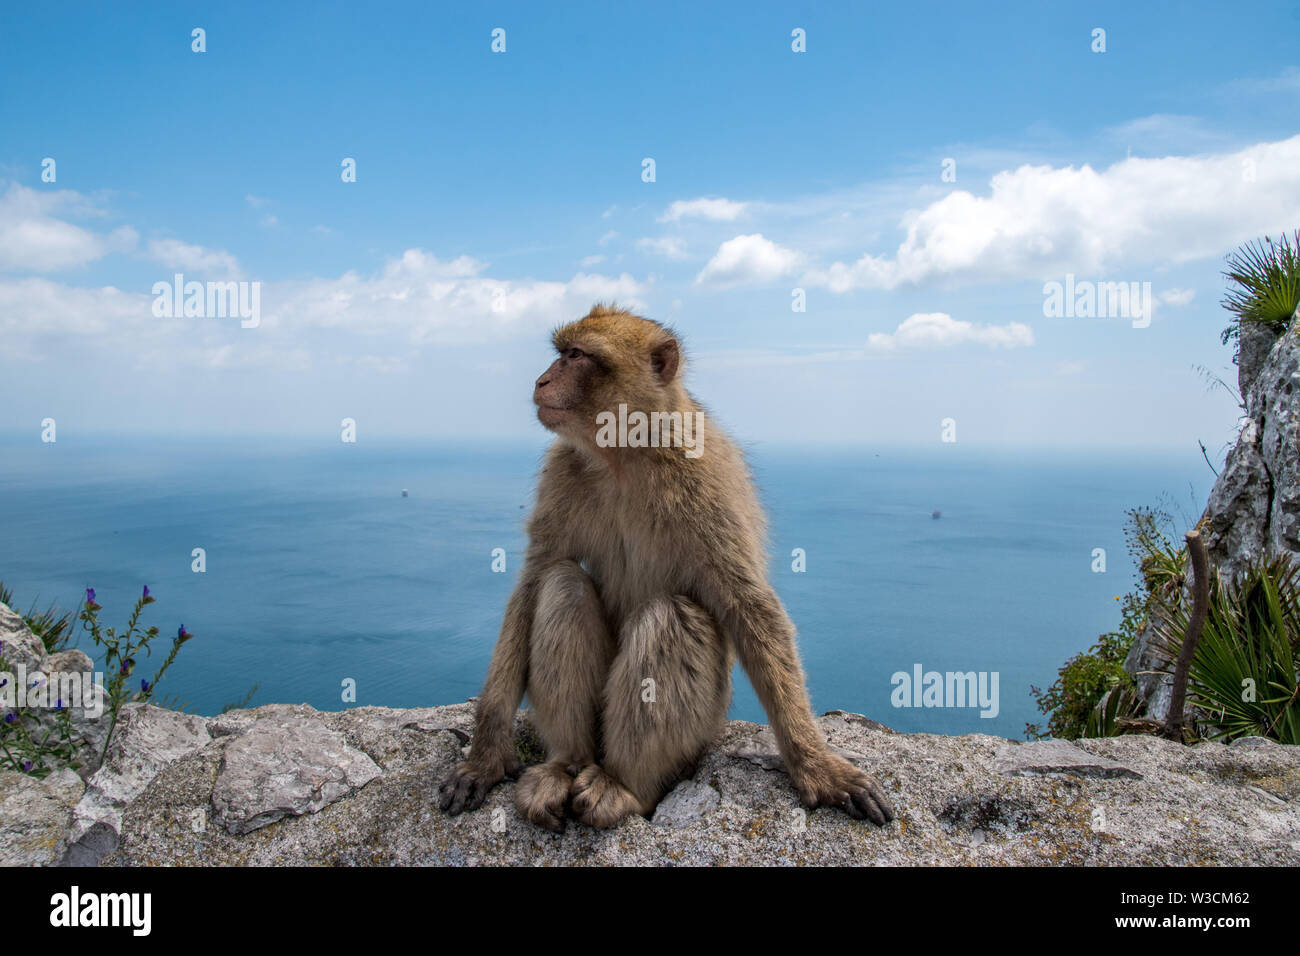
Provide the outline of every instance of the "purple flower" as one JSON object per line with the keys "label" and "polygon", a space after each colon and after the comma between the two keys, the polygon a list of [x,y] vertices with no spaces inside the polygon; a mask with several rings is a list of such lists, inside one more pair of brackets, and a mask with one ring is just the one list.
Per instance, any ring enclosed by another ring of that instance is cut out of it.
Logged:
{"label": "purple flower", "polygon": [[32,765],[32,761],[26,760],[23,764],[23,772],[30,772]]}
{"label": "purple flower", "polygon": [[145,604],[153,603],[155,599],[151,596],[149,588],[146,584],[143,588],[142,599]]}
{"label": "purple flower", "polygon": [[120,670],[123,675],[129,674],[135,663],[133,658],[127,658],[120,664]]}
{"label": "purple flower", "polygon": [[91,604],[95,603],[96,597],[95,592],[93,588],[86,588],[86,602]]}
{"label": "purple flower", "polygon": [[193,634],[185,629],[183,624],[178,628],[177,637],[177,642],[183,642],[191,638]]}
{"label": "purple flower", "polygon": [[63,702],[61,698],[56,700],[56,705],[55,709],[61,711],[64,707]]}
{"label": "purple flower", "polygon": [[141,683],[141,690],[144,692],[148,692],[150,687],[149,681],[142,679],[140,683]]}
{"label": "purple flower", "polygon": [[4,719],[6,723],[12,724],[16,721],[18,716],[16,712],[11,712],[6,714]]}

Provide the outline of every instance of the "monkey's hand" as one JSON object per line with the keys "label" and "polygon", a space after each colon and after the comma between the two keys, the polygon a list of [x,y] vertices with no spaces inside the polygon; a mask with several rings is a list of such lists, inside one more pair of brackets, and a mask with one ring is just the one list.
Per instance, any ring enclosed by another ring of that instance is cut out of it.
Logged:
{"label": "monkey's hand", "polygon": [[818,807],[834,807],[842,810],[855,819],[868,819],[881,827],[895,817],[877,782],[869,775],[838,755],[828,752],[808,764],[798,773],[792,775],[803,805],[810,809]]}
{"label": "monkey's hand", "polygon": [[440,809],[452,815],[475,810],[481,807],[489,791],[507,775],[515,776],[519,768],[517,760],[510,763],[498,758],[477,760],[472,757],[460,763],[440,786],[438,804]]}

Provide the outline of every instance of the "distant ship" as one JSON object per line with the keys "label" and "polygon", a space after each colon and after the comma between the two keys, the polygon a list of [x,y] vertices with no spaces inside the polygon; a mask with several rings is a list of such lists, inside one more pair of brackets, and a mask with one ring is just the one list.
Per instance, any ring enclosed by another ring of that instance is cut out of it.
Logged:
{"label": "distant ship", "polygon": [[[409,497],[408,490],[406,489],[402,489],[401,494],[403,498]],[[936,515],[937,517],[937,512]]]}
{"label": "distant ship", "polygon": [[931,519],[937,519],[941,518],[942,514],[940,510],[937,509],[932,512]]}

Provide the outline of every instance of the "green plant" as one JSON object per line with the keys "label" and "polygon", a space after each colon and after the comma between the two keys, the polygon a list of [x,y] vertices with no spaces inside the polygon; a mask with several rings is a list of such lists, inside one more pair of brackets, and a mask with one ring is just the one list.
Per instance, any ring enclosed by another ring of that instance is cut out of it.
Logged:
{"label": "green plant", "polygon": [[[1288,744],[1300,744],[1300,693],[1295,664],[1300,645],[1300,565],[1285,555],[1266,562],[1252,562],[1237,580],[1226,587],[1212,579],[1209,611],[1189,672],[1188,701],[1206,715],[1211,739],[1230,739],[1245,735],[1267,736]],[[1179,606],[1155,623],[1159,645],[1171,660],[1177,655],[1188,623],[1188,609]]]}
{"label": "green plant", "polygon": [[1104,694],[1098,703],[1086,717],[1083,736],[1091,738],[1117,736],[1124,732],[1126,721],[1132,721],[1140,715],[1145,706],[1134,685],[1129,682],[1117,684]]}
{"label": "green plant", "polygon": [[1068,659],[1058,672],[1057,680],[1045,691],[1031,685],[1030,690],[1039,710],[1048,716],[1047,726],[1026,723],[1025,734],[1029,740],[1048,736],[1073,740],[1085,736],[1109,736],[1124,731],[1122,722],[1136,717],[1141,709],[1134,682],[1122,666],[1137,636],[1146,625],[1152,609],[1179,602],[1184,578],[1185,548],[1175,548],[1170,531],[1174,523],[1167,512],[1142,506],[1129,510],[1125,528],[1126,546],[1139,571],[1139,587],[1122,597],[1120,629],[1103,635],[1088,650]]}
{"label": "green plant", "polygon": [[155,602],[146,585],[136,602],[124,633],[118,634],[114,628],[102,629],[98,620],[98,611],[102,609],[96,602],[94,588],[88,588],[84,605],[79,618],[97,646],[105,648],[105,668],[110,675],[106,688],[110,718],[109,727],[100,761],[106,754],[122,706],[130,702],[147,702],[151,700],[159,683],[174,660],[181,646],[195,636],[181,624],[169,653],[155,673],[152,681],[141,679],[138,691],[129,689],[126,683],[133,673],[136,665],[136,654],[151,654],[150,644],[159,632],[155,625],[138,631],[140,617],[144,607]]}
{"label": "green plant", "polygon": [[[14,670],[3,656],[3,644],[0,642],[0,699],[6,703],[0,712],[0,768],[14,770],[41,779],[59,767],[79,767],[74,741],[69,710],[62,700],[56,700],[52,719],[41,719],[49,710],[39,710],[28,707],[26,699],[28,689],[9,685],[17,680]],[[33,679],[32,688],[37,688],[47,680],[42,676]],[[41,688],[47,696],[51,688]]]}
{"label": "green plant", "polygon": [[1049,716],[1046,729],[1036,724],[1026,724],[1026,738],[1033,739],[1049,736],[1064,739],[1076,739],[1086,734],[1089,719],[1098,703],[1113,688],[1130,685],[1131,681],[1122,665],[1146,616],[1144,603],[1137,591],[1123,596],[1122,621],[1118,631],[1102,634],[1088,650],[1071,658],[1059,669],[1057,680],[1045,691],[1031,685],[1031,695],[1036,699],[1039,710]]}
{"label": "green plant", "polygon": [[[25,624],[42,643],[47,653],[55,653],[64,650],[72,634],[72,626],[73,616],[71,612],[60,613],[52,603],[43,611],[38,610],[34,601],[27,614],[21,614]],[[0,581],[0,602],[12,608],[13,604],[12,591]]]}
{"label": "green plant", "polygon": [[1224,345],[1240,337],[1240,322],[1247,321],[1264,323],[1279,335],[1285,331],[1300,302],[1300,229],[1290,238],[1284,233],[1276,244],[1268,237],[1245,244],[1227,257],[1228,269],[1223,274],[1233,285],[1226,294],[1222,304],[1236,318],[1222,331],[1221,340]]}

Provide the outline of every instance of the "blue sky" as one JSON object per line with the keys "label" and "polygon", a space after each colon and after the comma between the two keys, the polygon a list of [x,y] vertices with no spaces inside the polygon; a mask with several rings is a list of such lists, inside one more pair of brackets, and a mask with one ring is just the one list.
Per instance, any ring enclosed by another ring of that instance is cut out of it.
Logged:
{"label": "blue sky", "polygon": [[[0,34],[0,431],[36,434],[44,417],[58,420],[60,439],[96,431],[337,435],[341,417],[355,417],[364,435],[542,436],[530,409],[531,380],[549,363],[548,329],[613,298],[683,333],[692,390],[743,438],[931,444],[944,417],[956,418],[960,443],[1087,447],[1165,445],[1195,455],[1198,437],[1218,453],[1232,437],[1237,408],[1193,369],[1202,364],[1235,382],[1230,350],[1220,344],[1223,256],[1245,240],[1300,227],[1300,14],[1295,4],[1167,4],[883,5],[669,4],[307,4],[10,5]],[[245,329],[232,319],[154,317],[152,286],[180,271],[190,280],[260,282],[261,325]],[[1091,281],[1150,282],[1157,305],[1148,328],[1121,318],[1047,318],[1042,285],[1069,274]],[[340,181],[342,158],[357,160],[357,182]],[[192,28],[206,30],[206,53],[191,51]],[[806,53],[791,51],[792,29],[806,30]],[[792,289],[805,289],[807,311],[791,312]],[[490,51],[495,27],[506,30],[506,53]],[[41,181],[43,158],[56,159],[56,182]],[[642,181],[643,158],[655,159],[655,182]],[[1094,28],[1105,29],[1105,52],[1092,52]],[[955,161],[956,182],[942,180],[945,158]]]}

